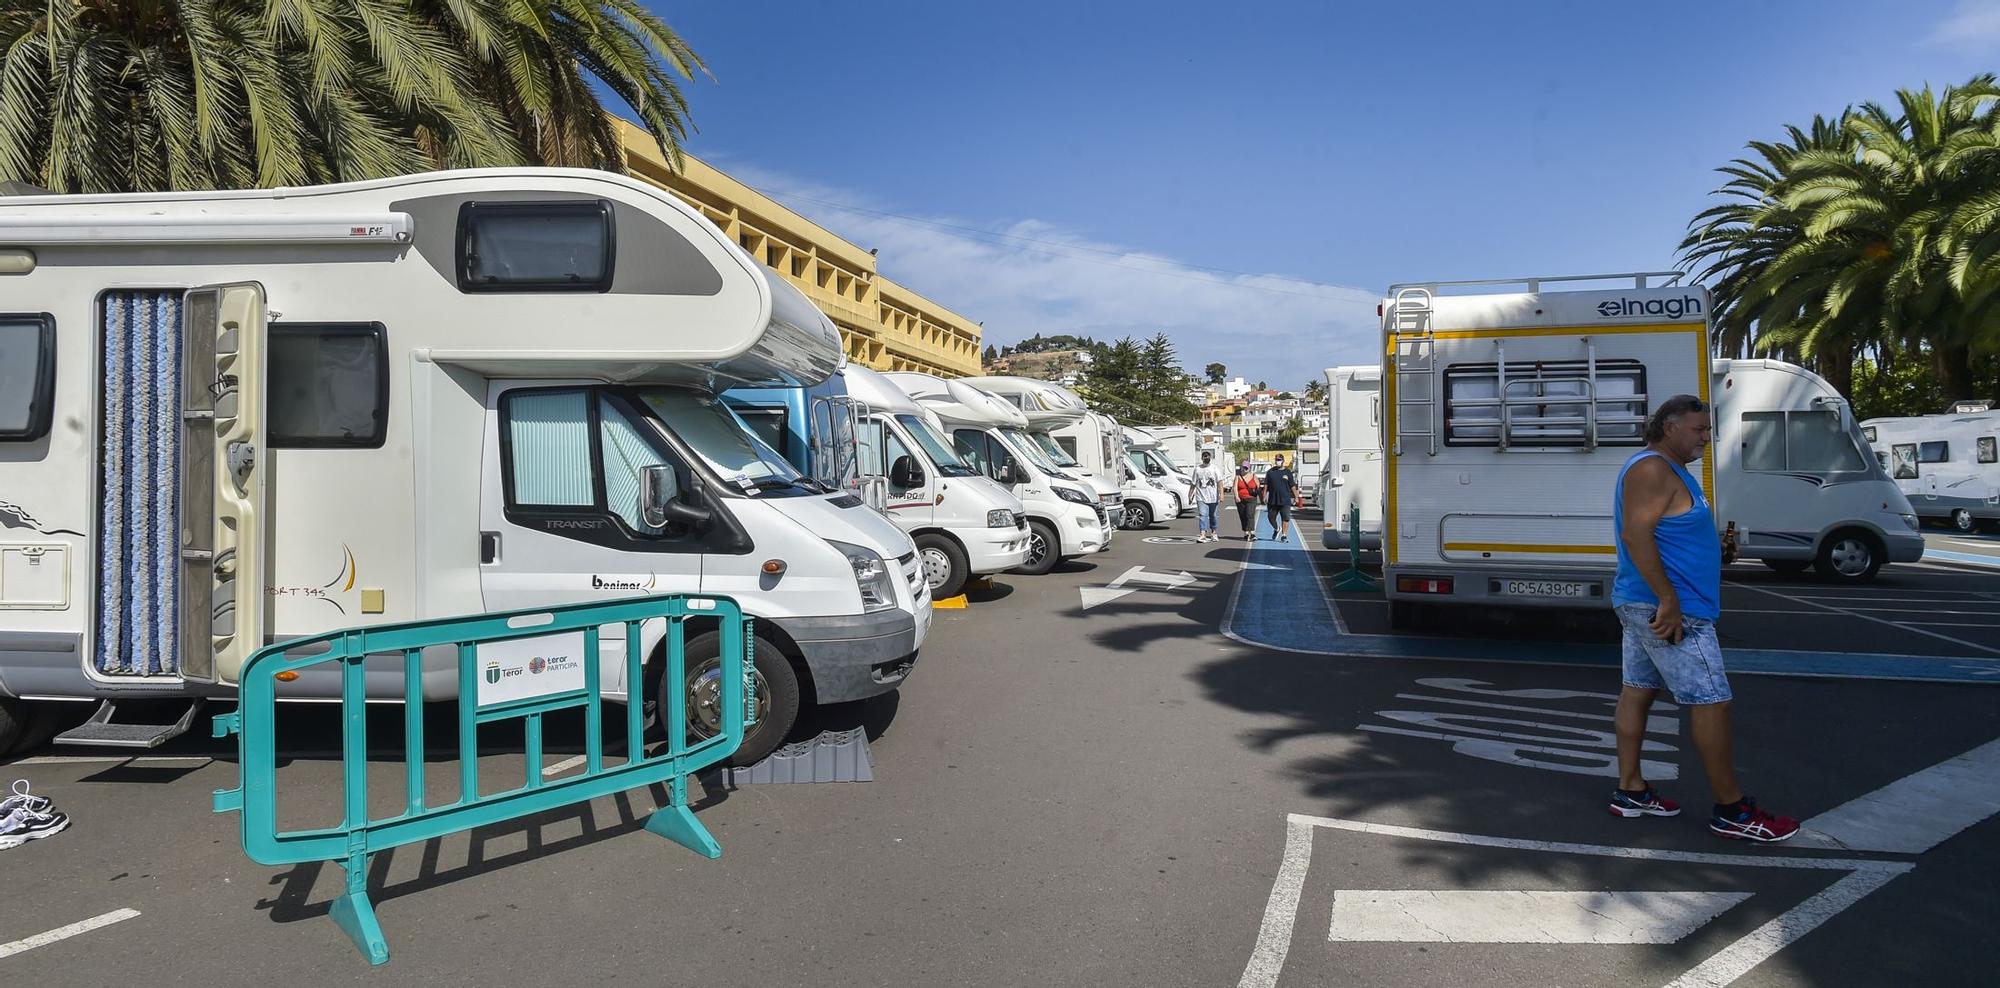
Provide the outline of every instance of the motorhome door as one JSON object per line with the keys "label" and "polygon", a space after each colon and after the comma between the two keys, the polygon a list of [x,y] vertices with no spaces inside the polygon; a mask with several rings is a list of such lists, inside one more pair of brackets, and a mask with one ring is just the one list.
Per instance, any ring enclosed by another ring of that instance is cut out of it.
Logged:
{"label": "motorhome door", "polygon": [[264,289],[256,283],[205,286],[184,293],[183,304],[181,571],[181,674],[186,680],[234,682],[244,661],[266,642],[269,622],[265,594],[268,560],[266,370],[267,310]]}
{"label": "motorhome door", "polygon": [[930,525],[934,521],[937,478],[925,459],[915,454],[898,427],[877,417],[867,421],[863,430],[865,442],[861,449],[864,473],[886,478],[886,509],[906,529]]}

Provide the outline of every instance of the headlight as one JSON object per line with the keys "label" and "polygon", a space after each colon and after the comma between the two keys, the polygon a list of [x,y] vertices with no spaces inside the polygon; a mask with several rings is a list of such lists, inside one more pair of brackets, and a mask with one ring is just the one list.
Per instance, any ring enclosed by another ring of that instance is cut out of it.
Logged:
{"label": "headlight", "polygon": [[987,512],[987,528],[1010,528],[1015,527],[1013,512],[1007,509],[994,509]]}
{"label": "headlight", "polygon": [[1899,514],[1898,516],[1911,530],[1915,531],[1920,530],[1920,524],[1917,516],[1913,514]]}
{"label": "headlight", "polygon": [[1093,503],[1092,499],[1087,495],[1073,488],[1051,485],[1053,490],[1059,498],[1078,504],[1089,505]]}
{"label": "headlight", "polygon": [[852,567],[865,612],[873,612],[897,607],[892,574],[886,562],[877,553],[859,546],[828,540],[829,544],[838,550],[845,556]]}

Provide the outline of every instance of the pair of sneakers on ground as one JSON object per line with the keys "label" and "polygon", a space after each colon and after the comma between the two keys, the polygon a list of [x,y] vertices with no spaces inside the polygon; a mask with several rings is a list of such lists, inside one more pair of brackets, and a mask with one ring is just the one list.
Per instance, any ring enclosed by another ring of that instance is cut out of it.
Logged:
{"label": "pair of sneakers on ground", "polygon": [[0,801],[0,850],[8,849],[61,832],[69,825],[69,817],[54,807],[52,800],[31,793],[29,784],[24,780],[16,780],[12,788],[12,794]]}
{"label": "pair of sneakers on ground", "polygon": [[[1746,795],[1734,804],[1713,804],[1709,827],[1711,831],[1726,838],[1779,843],[1797,834],[1800,825],[1795,819],[1772,815],[1758,807],[1753,797]],[[1681,808],[1677,803],[1660,797],[1655,789],[1650,786],[1643,790],[1631,791],[1614,788],[1608,807],[1610,814],[1627,818],[1646,816],[1670,817],[1679,815]]]}

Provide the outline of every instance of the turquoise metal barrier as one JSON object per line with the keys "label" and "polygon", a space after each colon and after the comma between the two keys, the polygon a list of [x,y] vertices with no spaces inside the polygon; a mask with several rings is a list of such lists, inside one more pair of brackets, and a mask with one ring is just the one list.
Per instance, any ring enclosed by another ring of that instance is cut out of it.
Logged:
{"label": "turquoise metal barrier", "polygon": [[[388,948],[367,893],[368,858],[376,852],[527,816],[634,788],[667,782],[670,800],[647,818],[645,829],[715,859],[721,848],[688,807],[687,776],[731,756],[743,743],[750,697],[750,621],[729,598],[704,595],[670,595],[360,628],[282,642],[256,652],[240,670],[238,710],[214,718],[214,737],[238,736],[239,787],[214,792],[215,813],[240,811],[242,844],[249,858],[267,866],[338,860],[345,870],[345,891],[333,903],[330,914],[374,965],[387,962]],[[343,822],[337,827],[280,832],[276,824],[276,695],[281,676],[330,661],[341,664]],[[665,675],[670,683],[685,681],[687,621],[715,622],[720,633],[721,733],[689,743],[686,689],[667,689],[668,709],[659,711],[668,742],[649,755],[644,744],[641,624],[665,619]],[[402,813],[378,820],[368,816],[365,657],[399,652],[403,658],[406,797]],[[427,806],[422,681],[423,651],[453,645],[457,652],[459,798],[445,806]],[[603,764],[599,647],[600,627],[622,623],[625,633],[626,761],[607,769]],[[477,765],[479,725],[512,720],[523,722],[526,777],[517,789],[480,796]],[[542,778],[543,716],[580,707],[585,719],[585,762],[582,774],[551,782]]]}

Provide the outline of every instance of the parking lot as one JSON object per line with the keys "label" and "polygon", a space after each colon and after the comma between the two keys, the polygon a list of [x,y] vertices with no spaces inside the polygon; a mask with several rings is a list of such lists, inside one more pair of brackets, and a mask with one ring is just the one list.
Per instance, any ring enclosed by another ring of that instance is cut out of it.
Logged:
{"label": "parking lot", "polygon": [[[370,883],[393,958],[371,970],[327,916],[341,883],[337,866],[263,867],[242,856],[233,816],[210,813],[210,792],[236,784],[230,749],[188,735],[147,756],[45,748],[0,767],[54,798],[76,820],[69,832],[0,854],[0,977],[13,984],[122,982],[347,984],[361,981],[906,985],[1696,984],[1843,985],[1978,983],[2000,898],[1992,883],[1964,880],[1999,868],[1999,710],[1987,671],[2000,656],[2000,570],[1959,562],[1888,569],[1872,587],[1843,590],[1746,566],[1730,571],[1724,643],[1758,668],[1737,679],[1738,757],[1752,792],[1828,837],[1775,848],[1742,848],[1706,834],[1700,773],[1680,710],[1661,708],[1648,730],[1648,776],[1694,811],[1675,820],[1615,820],[1602,811],[1614,653],[1590,623],[1461,626],[1417,640],[1387,634],[1378,600],[1322,593],[1337,560],[1297,544],[1193,544],[1186,521],[1121,535],[1111,550],[1039,578],[1005,577],[962,610],[941,610],[916,672],[898,694],[828,711],[817,726],[866,730],[874,782],[697,787],[696,811],[724,849],[710,862],[640,829],[662,792],[638,791],[377,856]],[[296,708],[284,742],[280,805],[306,823],[332,805],[340,776],[338,719],[326,708]],[[540,769],[553,777],[573,766],[580,725],[552,728]],[[1523,896],[1573,923],[1511,932],[1502,920]],[[521,750],[498,736],[480,778],[520,778]],[[370,779],[397,790],[400,752],[371,753]],[[1926,794],[1903,819],[1866,812],[1915,788]],[[430,753],[431,779],[456,778],[449,749]]]}

